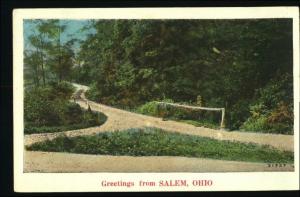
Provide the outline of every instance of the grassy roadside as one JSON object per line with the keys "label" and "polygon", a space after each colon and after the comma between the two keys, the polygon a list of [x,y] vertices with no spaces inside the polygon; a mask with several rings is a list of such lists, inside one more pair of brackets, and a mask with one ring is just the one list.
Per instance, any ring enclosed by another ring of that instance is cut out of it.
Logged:
{"label": "grassy roadside", "polygon": [[[119,109],[128,111],[134,113],[161,118],[164,120],[170,120],[184,123],[193,125],[197,127],[202,127],[214,129],[220,129],[220,123],[215,122],[203,119],[199,120],[199,117],[196,118],[188,116],[191,115],[179,109],[176,109],[172,111],[171,112],[166,109],[159,109],[157,103],[155,102],[150,102],[135,108],[126,107],[122,107],[118,105],[114,106],[114,104],[112,107]],[[90,97],[87,98],[91,100],[97,102],[96,100]],[[166,100],[169,101],[171,100]],[[190,118],[195,118],[193,119]]]}
{"label": "grassy roadside", "polygon": [[220,126],[217,125],[207,121],[193,120],[176,120],[175,118],[175,122],[176,121],[189,124],[193,125],[197,127],[204,127],[214,129],[220,129]]}
{"label": "grassy roadside", "polygon": [[154,128],[146,128],[142,129],[129,129],[124,131],[114,132],[106,132],[95,135],[89,136],[70,137],[62,136],[50,141],[39,142],[27,147],[27,150],[36,151],[65,152],[87,154],[116,155],[145,156],[176,156],[195,157],[227,160],[257,162],[282,163],[292,163],[294,159],[293,152],[278,150],[268,146],[256,145],[257,144],[225,141],[221,141],[204,137],[195,136],[169,132]]}
{"label": "grassy roadside", "polygon": [[[102,125],[106,121],[107,117],[103,113],[97,112],[92,111],[90,108],[87,110],[82,109],[77,103],[73,103],[69,101],[71,97],[75,91],[75,87],[71,84],[67,82],[52,82],[44,86],[34,87],[29,87],[25,90],[24,107],[24,134],[43,133],[48,133],[79,129]],[[77,91],[76,95],[77,93],[81,91]]]}
{"label": "grassy roadside", "polygon": [[80,120],[83,122],[69,124],[54,126],[32,126],[25,123],[24,133],[26,134],[43,133],[50,133],[66,131],[87,128],[95,126],[99,126],[105,123],[107,119],[107,116],[102,113],[98,112],[92,112],[84,111],[83,114],[83,120]]}
{"label": "grassy roadside", "polygon": [[[200,119],[199,117],[203,112],[201,113],[193,111],[185,111],[179,108],[167,108],[159,107],[156,101],[151,101],[139,106],[132,108],[124,106],[116,105],[109,105],[115,108],[128,111],[135,113],[161,118],[164,120],[170,120],[184,123],[193,125],[197,127],[203,127],[213,129],[220,129],[220,120],[217,121],[212,119],[213,116],[219,114],[206,114],[210,118],[206,119],[204,118]],[[267,124],[265,118],[261,118],[254,122],[248,119],[243,126],[238,129],[231,130],[227,127],[226,130],[231,131],[258,133],[276,134],[293,135],[293,130],[287,127],[288,124],[277,123],[271,127]],[[86,96],[91,100],[95,102],[99,102],[92,97]],[[174,102],[171,100],[162,100],[168,102]]]}
{"label": "grassy roadside", "polygon": [[[193,125],[197,127],[204,127],[214,129],[218,129],[220,128],[220,124],[218,119],[221,114],[219,113],[206,112],[197,110],[195,110],[180,108],[175,107],[166,105],[162,105],[154,101],[152,101],[140,106],[135,109],[135,112],[138,113],[151,116],[163,118],[163,120],[171,120],[184,123]],[[164,101],[164,102],[173,103],[173,100],[169,99],[165,100]]]}

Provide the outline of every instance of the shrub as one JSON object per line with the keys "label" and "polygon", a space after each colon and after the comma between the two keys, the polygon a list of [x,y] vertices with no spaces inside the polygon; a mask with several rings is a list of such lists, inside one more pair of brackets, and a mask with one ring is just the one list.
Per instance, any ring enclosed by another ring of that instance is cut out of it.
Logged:
{"label": "shrub", "polygon": [[288,104],[284,102],[279,102],[277,106],[273,111],[272,110],[268,118],[268,123],[273,124],[280,123],[284,123],[288,125],[292,125],[293,123],[293,110],[291,109],[291,105]]}
{"label": "shrub", "polygon": [[[196,110],[184,108],[176,107],[159,103],[153,101],[145,104],[141,106],[136,109],[136,112],[157,117],[160,117],[164,119],[168,119],[180,121],[197,126],[203,126],[211,128],[218,128],[219,126],[218,125],[222,114],[216,115],[217,113],[209,111]],[[164,102],[173,103],[173,101],[169,99],[170,100],[164,100]]]}
{"label": "shrub", "polygon": [[93,83],[90,87],[90,88],[91,89],[87,90],[86,95],[86,97],[90,99],[91,100],[92,100],[96,102],[100,102],[101,94],[101,92],[99,92],[97,86],[96,88],[96,83]]}
{"label": "shrub", "polygon": [[268,130],[269,130],[269,125],[267,123],[267,117],[265,116],[260,116],[254,119],[248,119],[241,127],[242,130],[251,131],[258,131],[262,132]]}
{"label": "shrub", "polygon": [[75,103],[71,103],[69,102],[65,104],[64,115],[63,117],[66,124],[72,124],[80,122],[83,120],[83,112],[79,105]]}
{"label": "shrub", "polygon": [[69,99],[74,91],[75,91],[75,87],[71,86],[73,85],[67,82],[61,81],[63,82],[53,82],[50,84],[53,94],[55,94],[56,98],[65,99]]}
{"label": "shrub", "polygon": [[59,132],[63,131],[80,129],[95,126],[99,126],[105,123],[107,119],[107,116],[102,113],[98,112],[94,112],[91,114],[86,111],[84,111],[83,113],[82,111],[82,116],[80,122],[74,122],[71,124],[64,124],[52,126],[38,125],[34,123],[30,122],[25,122],[25,124],[24,133],[28,134],[39,133],[48,133]]}
{"label": "shrub", "polygon": [[214,139],[204,137],[188,135],[173,132],[169,132],[155,128],[144,128],[142,129],[130,129],[123,131],[105,132],[90,136],[66,137],[67,136],[58,137],[51,141],[39,142],[27,147],[27,150],[66,152],[86,154],[121,155],[142,156],[177,156],[194,157],[207,158],[257,162],[293,163],[293,152],[278,150],[268,146],[263,146],[250,143],[245,143],[226,141],[221,141]]}
{"label": "shrub", "polygon": [[289,112],[285,105],[279,104],[278,107],[272,110],[267,110],[264,105],[255,105],[251,107],[251,117],[247,119],[241,127],[242,130],[246,131],[265,132],[272,133],[289,134],[293,134],[293,113]]}
{"label": "shrub", "polygon": [[159,107],[158,103],[154,101],[150,102],[149,102],[139,107],[138,107],[136,111],[139,113],[140,113],[148,115],[156,116],[160,116]]}
{"label": "shrub", "polygon": [[39,87],[25,90],[24,109],[25,128],[24,133],[56,132],[60,131],[77,129],[87,127],[99,125],[103,124],[106,120],[106,116],[101,113],[97,113],[90,111],[83,111],[78,104],[69,102],[69,98],[70,98],[73,91],[73,87],[68,83],[64,82],[58,83],[51,82],[49,86],[43,87]]}
{"label": "shrub", "polygon": [[265,88],[261,89],[257,92],[257,101],[253,103],[250,107],[250,117],[245,121],[241,127],[241,129],[246,130],[262,132],[278,133],[287,134],[292,134],[293,132],[293,83],[292,76],[287,74],[272,80],[267,84]]}
{"label": "shrub", "polygon": [[225,119],[226,123],[226,127],[227,127],[231,130],[239,129],[247,119],[250,115],[249,108],[250,102],[247,100],[240,100],[240,101],[234,104],[226,109]]}
{"label": "shrub", "polygon": [[[161,104],[155,101],[150,101],[152,102],[148,102],[143,105],[139,106],[136,110],[136,112],[148,115],[159,117],[170,117],[172,113],[172,108],[168,105]],[[164,102],[173,103],[174,101],[170,99],[165,99],[161,101]]]}
{"label": "shrub", "polygon": [[49,126],[60,125],[69,120],[65,120],[68,114],[68,107],[69,109],[68,101],[74,89],[71,85],[65,82],[55,83],[53,82],[48,85],[44,87],[36,87],[32,89],[25,91],[24,106],[24,115],[25,121],[33,123],[37,126]]}
{"label": "shrub", "polygon": [[60,108],[59,104],[51,100],[50,101],[52,95],[53,96],[50,92],[48,88],[42,89],[43,88],[38,88],[26,93],[25,92],[24,107],[24,115],[25,121],[34,123],[37,125],[48,125],[48,126],[57,124],[61,124],[61,119]]}

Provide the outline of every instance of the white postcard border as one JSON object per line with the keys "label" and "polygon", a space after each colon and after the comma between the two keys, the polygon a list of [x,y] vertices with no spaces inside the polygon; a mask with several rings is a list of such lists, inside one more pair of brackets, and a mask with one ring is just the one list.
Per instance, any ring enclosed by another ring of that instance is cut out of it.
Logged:
{"label": "white postcard border", "polygon": [[[15,9],[13,13],[13,99],[14,125],[14,190],[17,192],[86,192],[109,191],[239,191],[262,190],[299,190],[299,77],[299,11],[297,7],[238,7],[230,8],[225,8],[103,8],[67,9],[63,8],[57,9]],[[295,172],[244,172],[240,173],[236,172],[232,173],[24,173],[23,168],[24,162],[23,105],[23,19],[59,19],[242,19],[265,18],[293,18],[294,76],[294,132]],[[101,180],[114,181],[137,181],[142,180],[149,181],[168,180],[171,179],[184,179],[189,180],[208,179],[213,180],[213,186],[209,187],[141,187],[137,186],[131,187],[101,187]]]}

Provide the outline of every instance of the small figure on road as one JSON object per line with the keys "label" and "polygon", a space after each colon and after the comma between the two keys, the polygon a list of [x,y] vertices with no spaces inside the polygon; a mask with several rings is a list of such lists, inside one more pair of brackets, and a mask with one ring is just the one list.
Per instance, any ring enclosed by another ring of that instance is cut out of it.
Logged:
{"label": "small figure on road", "polygon": [[92,111],[90,107],[90,105],[88,105],[88,112],[90,112],[91,114]]}

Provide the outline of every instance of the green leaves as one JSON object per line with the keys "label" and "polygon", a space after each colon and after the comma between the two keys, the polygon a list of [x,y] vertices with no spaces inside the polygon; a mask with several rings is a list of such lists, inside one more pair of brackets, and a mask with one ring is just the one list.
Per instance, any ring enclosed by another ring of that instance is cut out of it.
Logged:
{"label": "green leaves", "polygon": [[26,20],[25,22],[32,25],[32,34],[28,38],[28,43],[25,39],[27,45],[31,46],[26,50],[26,56],[23,62],[29,67],[28,74],[24,76],[29,79],[33,78],[34,85],[39,86],[40,84],[39,80],[42,78],[44,87],[49,80],[55,76],[57,81],[58,79],[60,81],[68,79],[73,63],[74,55],[72,47],[75,41],[71,39],[63,44],[61,39],[62,33],[66,30],[67,26],[66,24],[62,24],[60,20],[49,19],[47,20]]}
{"label": "green leaves", "polygon": [[257,162],[292,163],[294,158],[292,153],[294,152],[282,151],[267,146],[263,146],[249,143],[245,143],[225,141],[220,141],[204,137],[180,134],[173,132],[169,132],[155,128],[144,128],[140,129],[130,129],[123,131],[105,132],[91,136],[69,137],[64,136],[56,138],[51,141],[39,142],[27,147],[27,150],[46,151],[62,152],[63,151],[74,153],[112,155],[151,156],[177,156],[194,157],[231,160]]}
{"label": "green leaves", "polygon": [[292,75],[288,74],[284,74],[277,77],[269,82],[265,87],[258,90],[256,94],[257,99],[250,107],[251,116],[244,122],[241,128],[245,130],[248,130],[260,132],[280,133],[285,134],[293,134],[293,119],[294,121],[293,112],[293,84]]}
{"label": "green leaves", "polygon": [[[87,37],[81,39],[79,50],[76,54],[73,50],[74,45],[77,41],[70,39],[67,43],[62,43],[61,34],[69,27],[68,23],[58,20],[27,20],[34,24],[33,33],[25,42],[30,45],[32,50],[25,51],[24,58],[26,85],[31,83],[36,86],[44,85],[51,80],[72,80],[85,84],[93,86],[88,93],[89,98],[122,108],[135,108],[149,101],[170,98],[177,102],[194,102],[200,93],[207,107],[226,107],[226,125],[231,129],[239,129],[243,123],[250,117],[250,106],[256,105],[257,98],[268,110],[275,108],[278,102],[283,100],[286,104],[291,102],[292,94],[290,85],[283,90],[276,82],[278,76],[292,73],[293,68],[292,37],[292,19],[258,19],[244,20],[93,20],[81,31],[87,31]],[[281,78],[278,80],[287,81],[292,82],[291,78]],[[269,88],[264,88],[269,82]]]}
{"label": "green leaves", "polygon": [[32,89],[27,89],[25,93],[24,106],[25,133],[57,132],[59,131],[76,129],[94,126],[103,124],[107,118],[104,114],[100,113],[96,113],[89,111],[83,111],[78,104],[69,102],[69,100],[75,88],[70,84],[65,82],[57,83],[54,82],[49,85],[45,87],[34,88]]}

